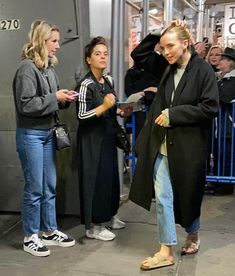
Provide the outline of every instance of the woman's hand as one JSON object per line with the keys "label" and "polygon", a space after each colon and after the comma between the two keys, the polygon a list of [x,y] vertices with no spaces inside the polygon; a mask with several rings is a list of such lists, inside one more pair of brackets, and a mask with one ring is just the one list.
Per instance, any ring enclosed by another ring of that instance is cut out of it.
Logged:
{"label": "woman's hand", "polygon": [[64,89],[62,89],[56,92],[56,97],[58,101],[58,102],[62,102],[62,103],[75,101],[77,99],[78,93],[75,91]]}
{"label": "woman's hand", "polygon": [[163,114],[161,114],[155,119],[155,123],[158,125],[163,126],[161,127],[165,127],[169,126],[169,119],[166,115],[162,113]]}
{"label": "woman's hand", "polygon": [[133,110],[134,109],[130,106],[128,106],[122,109],[118,108],[117,109],[117,114],[123,117],[128,117],[132,114]]}
{"label": "woman's hand", "polygon": [[103,104],[102,104],[106,109],[107,110],[114,106],[116,102],[116,100],[115,96],[111,93],[108,94],[104,97]]}
{"label": "woman's hand", "polygon": [[153,86],[146,88],[142,91],[147,92],[151,92],[156,93],[158,89],[156,88],[158,87],[154,87]]}
{"label": "woman's hand", "polygon": [[115,96],[111,93],[107,94],[104,98],[103,103],[96,108],[96,115],[99,117],[100,116],[109,109],[115,105],[116,101],[116,100]]}
{"label": "woman's hand", "polygon": [[195,49],[195,50],[200,58],[205,58],[206,54],[206,44],[203,42],[200,42],[196,43],[194,47]]}
{"label": "woman's hand", "polygon": [[188,23],[184,20],[179,19],[171,21],[170,26],[178,26],[185,27],[187,24]]}
{"label": "woman's hand", "polygon": [[162,35],[168,28],[178,26],[184,27],[188,24],[187,23],[185,20],[177,19],[178,20],[173,20],[164,28],[163,29],[161,32]]}

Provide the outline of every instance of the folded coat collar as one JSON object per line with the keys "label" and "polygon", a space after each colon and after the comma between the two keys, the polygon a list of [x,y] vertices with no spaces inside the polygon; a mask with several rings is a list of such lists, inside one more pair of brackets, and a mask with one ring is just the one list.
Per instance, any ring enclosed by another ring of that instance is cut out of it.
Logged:
{"label": "folded coat collar", "polygon": [[225,78],[228,78],[235,77],[235,69],[234,69],[228,73],[227,73],[223,76],[223,80]]}

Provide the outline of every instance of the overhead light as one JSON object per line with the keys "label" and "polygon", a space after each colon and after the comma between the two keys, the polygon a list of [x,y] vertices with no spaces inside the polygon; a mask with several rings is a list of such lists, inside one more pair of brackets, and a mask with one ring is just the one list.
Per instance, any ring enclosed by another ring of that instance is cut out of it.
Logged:
{"label": "overhead light", "polygon": [[154,8],[149,10],[149,14],[155,15],[154,14],[158,13],[158,9]]}

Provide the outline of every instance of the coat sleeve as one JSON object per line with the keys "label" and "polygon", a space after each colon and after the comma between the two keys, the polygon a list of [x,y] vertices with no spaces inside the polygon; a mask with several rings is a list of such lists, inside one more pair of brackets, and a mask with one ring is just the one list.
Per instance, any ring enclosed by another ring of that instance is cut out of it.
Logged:
{"label": "coat sleeve", "polygon": [[213,118],[217,115],[219,107],[219,97],[217,84],[214,73],[210,68],[208,70],[204,70],[201,67],[200,73],[201,85],[194,89],[199,89],[198,93],[198,99],[195,99],[196,103],[194,104],[183,104],[174,106],[169,109],[169,114],[170,124],[172,127],[177,126],[183,126],[196,125],[204,123],[207,123]]}
{"label": "coat sleeve", "polygon": [[139,62],[144,63],[154,51],[155,46],[160,40],[160,35],[156,35],[149,33],[140,43],[131,53],[131,56],[135,62]]}
{"label": "coat sleeve", "polygon": [[160,40],[160,33],[156,34],[157,33],[149,33],[140,43],[131,53],[131,56],[137,66],[137,67],[142,68],[147,72],[155,77],[157,83],[159,83],[162,76],[168,64],[168,63],[165,58],[161,54],[157,53],[154,49],[156,45]]}

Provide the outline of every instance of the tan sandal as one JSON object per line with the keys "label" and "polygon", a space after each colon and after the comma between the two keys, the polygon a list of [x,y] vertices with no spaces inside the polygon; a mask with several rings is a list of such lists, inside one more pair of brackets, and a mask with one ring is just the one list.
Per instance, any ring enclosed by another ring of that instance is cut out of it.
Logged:
{"label": "tan sandal", "polygon": [[189,255],[196,254],[198,252],[200,245],[200,240],[198,234],[189,234],[186,239],[185,242],[184,246],[181,249],[181,255]]}
{"label": "tan sandal", "polygon": [[164,267],[174,265],[174,260],[170,260],[163,256],[159,253],[156,253],[153,257],[149,257],[143,261],[140,268],[142,269],[140,270],[146,270],[144,271],[155,269]]}

